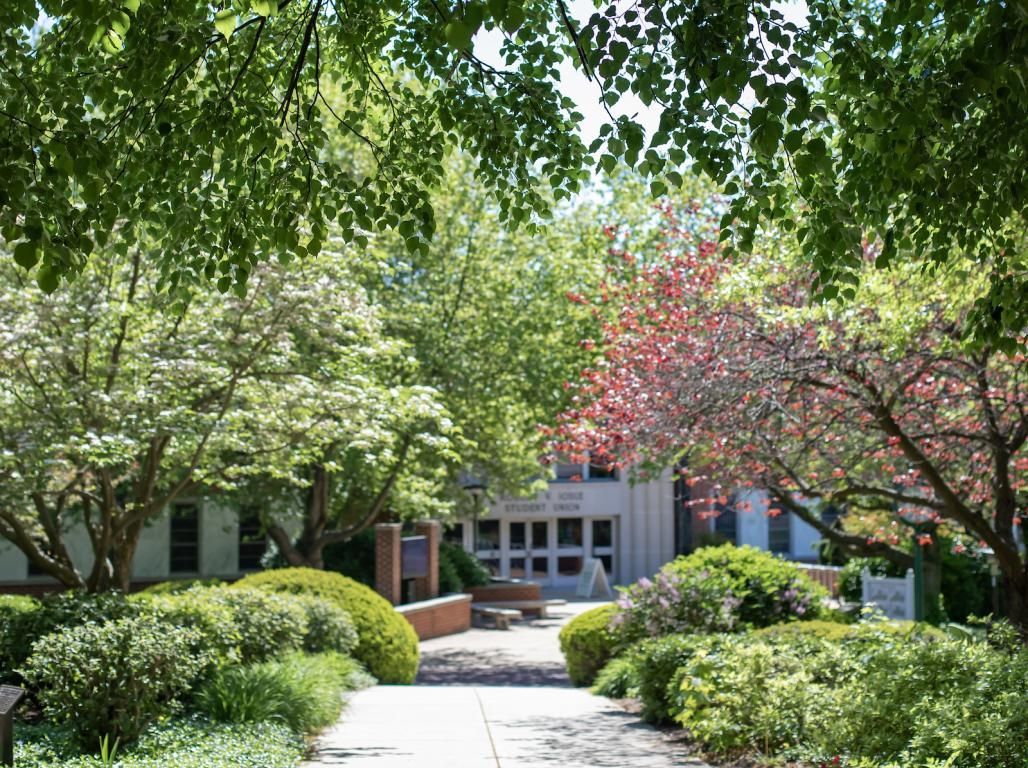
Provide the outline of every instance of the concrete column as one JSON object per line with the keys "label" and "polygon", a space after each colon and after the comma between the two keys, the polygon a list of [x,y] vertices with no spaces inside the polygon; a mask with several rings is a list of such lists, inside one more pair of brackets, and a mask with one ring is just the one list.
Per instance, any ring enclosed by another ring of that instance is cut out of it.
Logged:
{"label": "concrete column", "polygon": [[393,523],[382,523],[375,526],[376,537],[375,556],[375,581],[376,591],[395,606],[402,602],[402,589],[401,572],[402,568],[401,541],[401,535],[402,525]]}
{"label": "concrete column", "polygon": [[426,537],[428,548],[428,576],[415,579],[415,592],[418,600],[429,600],[439,596],[439,545],[441,534],[441,527],[439,521],[429,520],[416,523],[415,528],[415,534]]}

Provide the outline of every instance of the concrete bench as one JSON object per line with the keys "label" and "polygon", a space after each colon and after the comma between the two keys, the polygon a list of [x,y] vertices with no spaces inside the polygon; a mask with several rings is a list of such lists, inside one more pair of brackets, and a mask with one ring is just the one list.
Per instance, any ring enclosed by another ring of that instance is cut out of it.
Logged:
{"label": "concrete bench", "polygon": [[547,612],[548,608],[561,605],[565,605],[567,601],[558,599],[550,600],[541,600],[523,600],[501,601],[494,601],[489,604],[492,607],[516,610],[520,612],[525,612],[533,614],[541,618],[547,618],[548,614]]}
{"label": "concrete bench", "polygon": [[511,621],[518,621],[522,619],[523,615],[521,611],[515,608],[472,603],[471,607],[472,615],[480,619],[487,619],[491,620],[495,628],[501,630],[509,630]]}

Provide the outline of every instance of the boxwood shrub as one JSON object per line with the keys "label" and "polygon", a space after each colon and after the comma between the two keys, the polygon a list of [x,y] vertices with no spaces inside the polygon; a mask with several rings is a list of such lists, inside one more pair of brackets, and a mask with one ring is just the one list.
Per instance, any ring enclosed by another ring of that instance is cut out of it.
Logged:
{"label": "boxwood shrub", "polygon": [[88,623],[63,628],[36,641],[22,672],[51,722],[68,726],[76,743],[85,748],[95,749],[99,738],[106,735],[123,743],[133,740],[150,724],[171,708],[173,704],[213,662],[213,654],[196,654],[197,630],[173,627],[152,616],[138,616],[101,623]]}
{"label": "boxwood shrub", "polygon": [[261,589],[276,592],[312,595],[334,601],[350,614],[357,631],[358,642],[353,654],[380,682],[394,684],[410,684],[416,676],[419,656],[418,639],[412,627],[386,600],[369,588],[337,573],[305,568],[282,568],[248,575],[234,585],[235,589]]}
{"label": "boxwood shrub", "polygon": [[614,650],[617,644],[617,637],[610,627],[611,620],[617,611],[617,606],[611,603],[591,609],[575,617],[562,628],[559,635],[560,647],[565,657],[569,676],[573,684],[579,686],[590,685],[597,674],[614,654]]}

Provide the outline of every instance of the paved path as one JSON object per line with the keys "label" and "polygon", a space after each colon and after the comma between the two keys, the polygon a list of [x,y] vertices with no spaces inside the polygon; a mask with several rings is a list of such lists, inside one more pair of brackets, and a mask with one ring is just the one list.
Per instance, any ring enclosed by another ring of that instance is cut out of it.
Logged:
{"label": "paved path", "polygon": [[416,686],[379,686],[354,695],[341,722],[319,739],[316,760],[308,767],[344,766],[348,768],[539,768],[558,765],[564,768],[705,768],[704,764],[689,757],[659,732],[607,700],[569,685],[556,635],[565,620],[593,605],[575,602],[554,618],[516,624],[510,631],[478,630],[422,643],[422,664]]}

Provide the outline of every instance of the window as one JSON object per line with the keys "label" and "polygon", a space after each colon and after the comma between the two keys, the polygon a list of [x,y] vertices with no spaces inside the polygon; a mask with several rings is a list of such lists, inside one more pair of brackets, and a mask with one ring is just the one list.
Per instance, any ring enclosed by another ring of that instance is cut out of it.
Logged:
{"label": "window", "polygon": [[526,559],[522,557],[510,558],[510,578],[524,578],[527,576],[526,567]]}
{"label": "window", "polygon": [[826,524],[831,526],[842,516],[842,510],[834,505],[829,504],[824,507],[821,512],[821,520]]}
{"label": "window", "polygon": [[443,541],[463,547],[463,540],[464,528],[463,523],[457,523],[452,524],[445,529],[443,533]]}
{"label": "window", "polygon": [[531,547],[536,550],[549,548],[548,535],[549,525],[547,521],[536,521],[531,523]]}
{"label": "window", "polygon": [[526,524],[523,522],[509,522],[509,548],[512,550],[524,550],[526,547]]}
{"label": "window", "polygon": [[716,507],[718,514],[714,519],[714,530],[718,538],[733,543],[737,543],[737,514],[734,504],[734,499],[730,499],[728,504],[717,504]]}
{"label": "window", "polygon": [[787,554],[791,551],[790,528],[791,515],[783,510],[773,508],[768,512],[770,513],[768,528],[769,533],[768,550],[774,553]]}
{"label": "window", "polygon": [[613,544],[613,522],[610,520],[596,520],[592,522],[592,539],[593,547],[611,547]]}
{"label": "window", "polygon": [[558,544],[558,548],[575,548],[583,546],[583,527],[581,518],[558,518],[557,522]]}
{"label": "window", "polygon": [[578,576],[582,569],[582,557],[578,556],[560,556],[557,560],[558,575],[568,577]]}
{"label": "window", "polygon": [[615,480],[617,479],[617,469],[610,463],[593,463],[579,464],[561,463],[554,466],[557,481]]}
{"label": "window", "polygon": [[590,463],[587,467],[587,479],[591,480],[606,479],[617,480],[617,470],[611,463]]}
{"label": "window", "polygon": [[584,479],[585,475],[583,469],[583,465],[579,464],[570,464],[562,463],[555,466],[556,480],[579,480]]}
{"label": "window", "polygon": [[477,521],[475,550],[483,551],[496,550],[500,550],[500,524],[498,520],[481,520]]}
{"label": "window", "polygon": [[194,504],[180,504],[173,508],[170,521],[170,549],[169,572],[174,573],[195,573],[199,571],[199,508]]}
{"label": "window", "polygon": [[238,532],[238,567],[240,571],[257,570],[261,568],[261,561],[267,549],[267,539],[258,516],[254,510],[243,510],[240,518]]}

